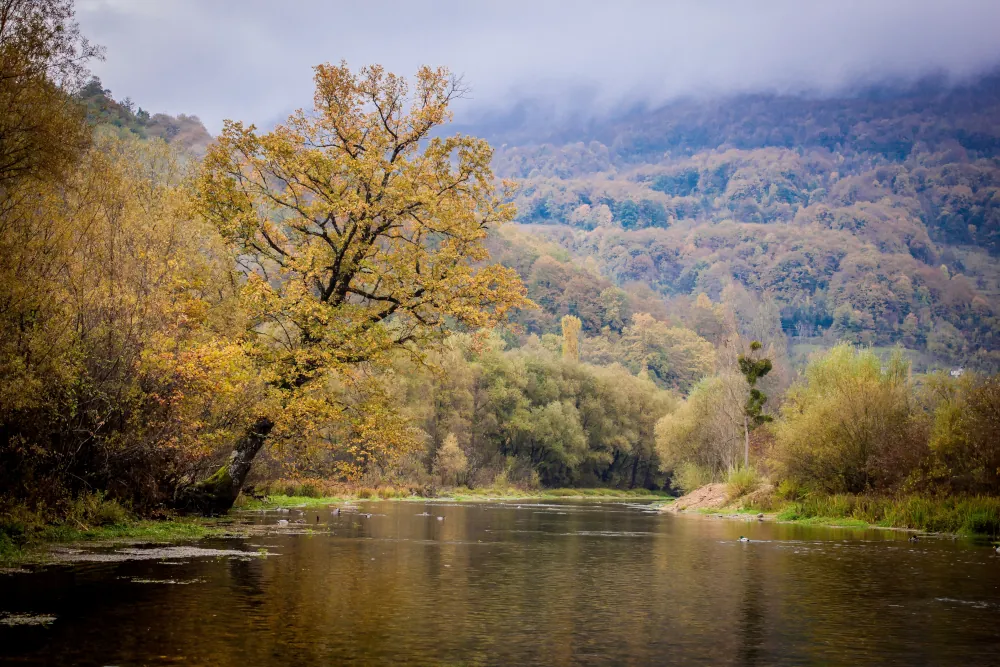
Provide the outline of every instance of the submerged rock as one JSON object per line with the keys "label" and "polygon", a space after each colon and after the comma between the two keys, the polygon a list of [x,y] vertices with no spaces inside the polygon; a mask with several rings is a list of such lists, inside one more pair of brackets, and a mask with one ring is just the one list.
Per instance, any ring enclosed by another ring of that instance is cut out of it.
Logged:
{"label": "submerged rock", "polygon": [[150,560],[229,557],[227,558],[249,558],[273,555],[267,552],[254,552],[226,549],[217,549],[186,546],[163,546],[151,548],[132,548],[118,549],[112,552],[100,552],[77,549],[53,549],[51,553],[54,559],[59,562],[69,563],[80,562],[120,562],[136,560]]}
{"label": "submerged rock", "polygon": [[57,617],[50,615],[18,614],[19,613],[0,612],[0,625],[16,626],[25,625],[46,625],[55,621]]}

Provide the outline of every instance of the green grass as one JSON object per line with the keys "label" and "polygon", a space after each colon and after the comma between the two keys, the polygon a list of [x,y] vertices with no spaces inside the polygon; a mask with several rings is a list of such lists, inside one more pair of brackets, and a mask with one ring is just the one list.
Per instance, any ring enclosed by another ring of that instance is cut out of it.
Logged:
{"label": "green grass", "polygon": [[25,550],[23,545],[17,543],[13,540],[5,532],[0,532],[0,567],[5,567],[17,564],[25,558]]}
{"label": "green grass", "polygon": [[195,518],[180,518],[169,520],[147,521],[135,521],[98,527],[76,528],[66,525],[37,526],[29,534],[16,541],[6,533],[0,531],[0,566],[6,567],[33,560],[43,560],[41,548],[49,544],[79,542],[116,542],[145,540],[157,542],[199,539],[226,533],[226,524],[215,520]]}
{"label": "green grass", "polygon": [[802,523],[859,527],[875,526],[880,527],[912,529],[921,531],[994,536],[1000,535],[1000,498],[980,496],[972,497],[934,498],[918,496],[886,497],[842,494],[823,496],[810,496],[784,505],[777,514],[777,520]]}
{"label": "green grass", "polygon": [[776,519],[783,522],[792,522],[802,525],[822,526],[856,528],[866,529],[872,527],[872,524],[862,519],[839,517],[823,516],[814,516],[804,517],[797,512],[794,507],[788,507],[777,514]]}
{"label": "green grass", "polygon": [[270,509],[282,507],[310,507],[344,502],[353,498],[342,496],[317,497],[305,496],[290,496],[277,494],[268,496],[265,500],[250,499],[238,504],[237,509],[255,510]]}
{"label": "green grass", "polygon": [[153,521],[142,521],[91,528],[83,530],[62,526],[44,529],[40,535],[42,540],[48,542],[91,541],[107,541],[140,539],[159,540],[198,539],[224,531],[222,525],[207,520],[186,518],[180,519]]}

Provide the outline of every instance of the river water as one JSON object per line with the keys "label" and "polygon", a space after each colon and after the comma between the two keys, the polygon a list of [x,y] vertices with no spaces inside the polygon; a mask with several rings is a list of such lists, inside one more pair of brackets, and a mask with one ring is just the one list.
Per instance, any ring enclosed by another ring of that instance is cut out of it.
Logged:
{"label": "river water", "polygon": [[[289,666],[354,664],[545,665],[610,664],[840,664],[961,665],[1000,664],[1000,559],[987,544],[929,536],[911,544],[904,533],[821,528],[661,514],[640,505],[605,503],[445,503],[363,502],[336,515],[326,507],[301,514],[246,514],[247,521],[270,526],[245,538],[203,540],[193,545],[206,550],[166,551],[144,560],[81,562],[47,566],[34,574],[0,574],[0,660],[3,664]],[[24,615],[48,617],[45,624],[13,624]]]}

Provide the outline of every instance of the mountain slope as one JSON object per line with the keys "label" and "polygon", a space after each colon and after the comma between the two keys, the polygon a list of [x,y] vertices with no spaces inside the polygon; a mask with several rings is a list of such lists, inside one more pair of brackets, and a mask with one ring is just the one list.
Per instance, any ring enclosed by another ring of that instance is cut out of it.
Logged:
{"label": "mountain slope", "polygon": [[600,273],[616,284],[645,283],[669,300],[703,293],[716,301],[731,282],[776,301],[785,331],[795,344],[825,344],[841,339],[876,345],[903,344],[935,365],[967,365],[989,371],[1000,369],[1000,268],[1000,77],[993,75],[957,88],[930,81],[909,89],[883,89],[831,100],[759,95],[703,102],[687,101],[536,135],[553,141],[532,140],[525,131],[494,133],[494,139],[517,138],[496,151],[498,173],[521,181],[517,204],[526,230],[569,251],[578,261],[588,257]]}

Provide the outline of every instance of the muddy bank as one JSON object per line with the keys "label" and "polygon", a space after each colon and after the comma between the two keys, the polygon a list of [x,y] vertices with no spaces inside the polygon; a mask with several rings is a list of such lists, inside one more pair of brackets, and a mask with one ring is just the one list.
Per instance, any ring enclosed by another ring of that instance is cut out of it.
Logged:
{"label": "muddy bank", "polygon": [[673,502],[663,507],[662,511],[666,512],[679,513],[684,511],[697,510],[719,509],[725,507],[729,501],[727,485],[723,483],[716,483],[701,487],[677,499]]}

